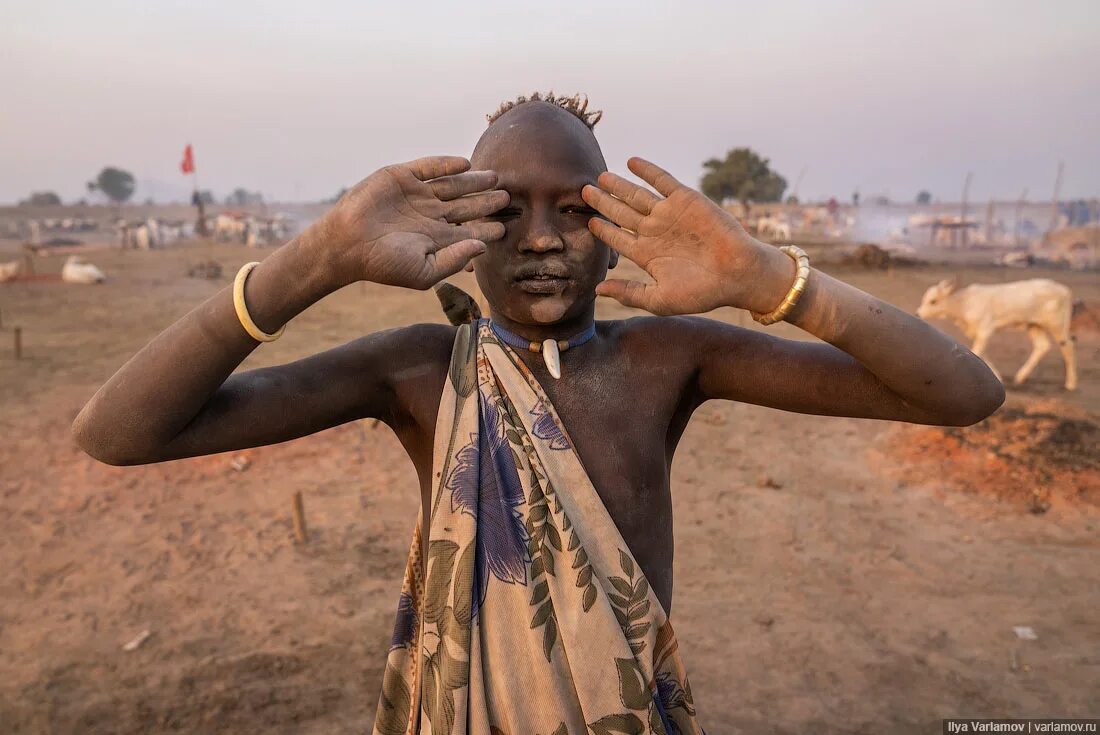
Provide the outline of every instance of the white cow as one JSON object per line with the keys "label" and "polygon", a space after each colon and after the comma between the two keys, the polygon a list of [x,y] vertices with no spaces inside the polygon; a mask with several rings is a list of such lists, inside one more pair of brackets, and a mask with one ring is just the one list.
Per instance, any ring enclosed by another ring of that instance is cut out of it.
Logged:
{"label": "white cow", "polygon": [[14,280],[18,277],[22,269],[22,261],[16,260],[3,263],[0,263],[0,282],[4,282]]}
{"label": "white cow", "polygon": [[1072,294],[1069,287],[1048,279],[1033,279],[994,285],[975,284],[959,289],[954,278],[941,281],[927,290],[917,311],[918,316],[925,319],[938,318],[948,319],[958,324],[973,342],[972,351],[984,360],[1000,379],[999,373],[984,353],[990,337],[999,329],[1007,327],[1026,328],[1034,349],[1014,377],[1015,384],[1022,384],[1051,346],[1051,336],[1058,345],[1065,363],[1065,389],[1072,390],[1078,387],[1074,343],[1070,330],[1072,311]]}
{"label": "white cow", "polygon": [[769,237],[774,240],[791,241],[791,230],[789,222],[784,217],[766,215],[761,217],[757,220],[756,227],[757,235],[763,237]]}
{"label": "white cow", "polygon": [[214,238],[223,242],[233,242],[244,243],[246,234],[246,225],[244,220],[225,214],[220,214],[215,217],[213,225]]}
{"label": "white cow", "polygon": [[88,284],[100,283],[106,280],[105,275],[95,266],[84,261],[76,255],[72,255],[66,261],[61,272],[62,280],[67,283]]}
{"label": "white cow", "polygon": [[242,236],[244,244],[250,248],[255,248],[260,246],[265,243],[262,238],[262,234],[260,230],[259,223],[253,217],[247,217],[244,222],[244,228]]}
{"label": "white cow", "polygon": [[158,248],[163,245],[158,222],[155,218],[149,217],[143,225],[148,233],[149,241],[149,246],[153,248]]}

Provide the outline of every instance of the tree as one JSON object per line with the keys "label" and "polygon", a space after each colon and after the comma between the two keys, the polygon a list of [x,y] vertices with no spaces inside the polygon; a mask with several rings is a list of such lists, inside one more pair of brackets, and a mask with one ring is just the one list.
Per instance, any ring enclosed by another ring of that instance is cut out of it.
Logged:
{"label": "tree", "polygon": [[263,196],[261,192],[251,192],[241,187],[237,187],[226,199],[226,204],[230,206],[243,206],[253,204],[263,204]]}
{"label": "tree", "polygon": [[769,159],[763,158],[750,148],[736,148],[727,153],[725,160],[711,159],[703,163],[706,172],[701,181],[701,190],[707,197],[720,204],[729,198],[737,199],[747,206],[750,201],[767,202],[779,202],[787,185],[786,179],[770,168]]}
{"label": "tree", "polygon": [[919,205],[927,205],[931,203],[932,197],[931,193],[926,190],[921,190],[916,197],[916,203]]}
{"label": "tree", "polygon": [[116,204],[120,204],[128,200],[132,195],[135,189],[135,180],[132,174],[126,171],[111,167],[106,167],[98,175],[94,181],[88,182],[87,187],[89,191],[100,191]]}
{"label": "tree", "polygon": [[55,206],[63,204],[60,198],[55,192],[49,191],[34,192],[25,200],[19,202],[19,206]]}

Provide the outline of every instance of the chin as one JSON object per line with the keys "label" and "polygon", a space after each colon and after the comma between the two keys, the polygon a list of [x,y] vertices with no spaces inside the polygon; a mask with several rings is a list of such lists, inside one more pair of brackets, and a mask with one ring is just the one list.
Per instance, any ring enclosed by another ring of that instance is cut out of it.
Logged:
{"label": "chin", "polygon": [[518,298],[512,297],[507,308],[497,310],[514,323],[545,326],[554,324],[565,320],[575,315],[581,306],[574,297],[562,294],[546,295],[537,296],[524,293]]}

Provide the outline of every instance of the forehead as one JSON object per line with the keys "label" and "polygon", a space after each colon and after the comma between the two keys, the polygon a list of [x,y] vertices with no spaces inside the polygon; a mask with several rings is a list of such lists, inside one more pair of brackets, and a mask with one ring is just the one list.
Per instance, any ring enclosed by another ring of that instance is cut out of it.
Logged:
{"label": "forehead", "polygon": [[[585,184],[592,183],[606,168],[599,146],[590,130],[570,113],[550,105],[544,105],[555,109],[524,109],[524,105],[508,112],[491,125],[479,141],[471,158],[473,169],[493,169],[498,173],[499,185],[513,194],[551,194],[569,191],[578,193]],[[545,103],[528,103],[541,106]]]}

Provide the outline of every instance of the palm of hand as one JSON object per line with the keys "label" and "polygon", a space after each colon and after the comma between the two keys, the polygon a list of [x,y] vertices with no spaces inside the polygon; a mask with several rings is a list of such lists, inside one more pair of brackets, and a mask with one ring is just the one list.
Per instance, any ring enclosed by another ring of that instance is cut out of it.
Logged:
{"label": "palm of hand", "polygon": [[380,282],[389,285],[417,288],[427,288],[434,284],[434,254],[443,244],[436,239],[441,233],[440,225],[446,223],[441,202],[433,196],[425,183],[415,180],[409,182],[383,168],[378,179],[369,179],[361,197],[367,205],[358,211],[370,211],[370,216],[362,219],[363,265],[367,272],[382,274]]}
{"label": "palm of hand", "polygon": [[389,285],[425,289],[459,270],[472,258],[484,250],[485,242],[503,237],[504,226],[496,222],[470,223],[508,204],[506,192],[490,190],[496,183],[496,174],[489,171],[466,171],[470,164],[465,159],[450,157],[432,157],[381,169],[352,188],[326,216],[324,224],[334,233],[328,239],[342,251],[341,263],[349,272],[349,280],[368,280]]}
{"label": "palm of hand", "polygon": [[656,204],[651,213],[642,220],[637,233],[637,257],[631,256],[655,281],[647,291],[647,309],[657,314],[683,314],[707,312],[728,303],[731,275],[740,271],[739,260],[745,253],[738,252],[737,223],[713,203],[697,192],[683,188]]}
{"label": "palm of hand", "polygon": [[762,246],[747,235],[734,218],[702,195],[686,187],[662,169],[643,159],[633,158],[627,163],[631,170],[656,189],[660,195],[607,171],[599,177],[599,187],[585,186],[581,196],[607,219],[593,218],[588,224],[592,232],[611,247],[639,265],[655,280],[651,283],[619,279],[608,279],[597,286],[597,294],[614,298],[627,306],[642,308],[659,315],[702,313],[724,305],[742,305],[745,275],[751,273]]}

